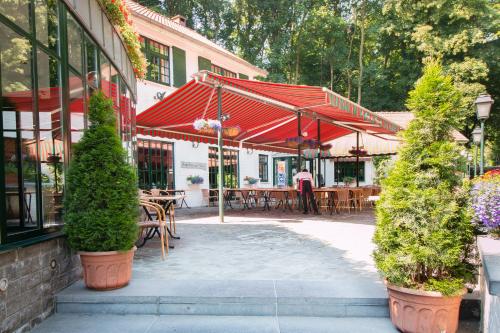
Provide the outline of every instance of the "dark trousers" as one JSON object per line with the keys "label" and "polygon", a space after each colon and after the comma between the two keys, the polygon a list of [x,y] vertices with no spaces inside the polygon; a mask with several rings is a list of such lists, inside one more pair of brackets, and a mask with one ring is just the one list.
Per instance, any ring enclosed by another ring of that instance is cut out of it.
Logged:
{"label": "dark trousers", "polygon": [[307,213],[309,207],[308,202],[308,198],[311,205],[315,213],[318,213],[318,209],[317,205],[312,188],[312,183],[308,180],[303,180],[302,183],[302,201],[304,209],[304,213]]}

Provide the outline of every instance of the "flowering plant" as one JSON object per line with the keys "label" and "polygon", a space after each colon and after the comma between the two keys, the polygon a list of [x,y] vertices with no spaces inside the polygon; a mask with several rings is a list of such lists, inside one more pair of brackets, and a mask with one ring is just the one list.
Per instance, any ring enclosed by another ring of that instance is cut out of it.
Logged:
{"label": "flowering plant", "polygon": [[203,177],[196,175],[190,175],[192,176],[188,176],[187,179],[191,184],[203,184],[204,180]]}
{"label": "flowering plant", "polygon": [[355,149],[357,148],[353,146],[351,150],[347,151],[350,153],[348,154],[355,155],[364,156],[368,154],[368,153],[364,148],[364,146],[359,146],[359,149]]}
{"label": "flowering plant", "polygon": [[472,206],[474,213],[474,222],[482,225],[487,228],[490,232],[500,238],[500,169],[496,169],[488,172],[482,176],[475,179],[472,189]]}
{"label": "flowering plant", "polygon": [[208,119],[207,122],[209,127],[212,129],[217,131],[221,129],[221,124],[219,120],[212,119]]}
{"label": "flowering plant", "polygon": [[198,131],[202,130],[203,129],[208,128],[208,122],[204,119],[196,119],[193,124],[194,129]]}
{"label": "flowering plant", "polygon": [[253,177],[247,176],[243,179],[248,182],[249,185],[253,185],[257,183],[260,180],[258,179]]}
{"label": "flowering plant", "polygon": [[141,45],[139,40],[139,36],[132,27],[132,22],[127,8],[123,0],[99,0],[106,11],[108,17],[112,24],[116,26],[120,32],[122,38],[126,47],[127,52],[133,67],[134,72],[138,78],[144,78],[147,68],[147,62],[141,50]]}

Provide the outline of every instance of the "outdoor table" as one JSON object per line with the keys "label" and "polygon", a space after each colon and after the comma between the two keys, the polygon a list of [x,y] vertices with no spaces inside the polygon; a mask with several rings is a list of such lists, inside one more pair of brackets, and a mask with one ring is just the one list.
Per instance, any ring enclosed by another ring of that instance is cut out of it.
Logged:
{"label": "outdoor table", "polygon": [[181,202],[179,206],[179,208],[182,208],[185,203],[186,208],[190,208],[189,209],[192,207],[189,207],[185,199],[187,197],[186,192],[186,191],[181,189],[177,190],[172,190],[166,189],[168,190],[163,190],[161,191],[167,193],[170,195],[176,195],[176,194],[184,196],[181,200]]}
{"label": "outdoor table", "polygon": [[330,214],[333,214],[333,212],[335,205],[335,198],[336,192],[340,189],[338,188],[314,188],[313,191],[314,193],[325,192],[329,194],[328,197],[328,210],[330,210]]}
{"label": "outdoor table", "polygon": [[[140,199],[161,203],[165,211],[166,212],[170,210],[175,200],[181,200],[186,196],[180,195],[173,195],[175,196],[167,195],[161,195],[157,196],[149,195],[143,195]],[[137,247],[141,247],[145,245],[146,241],[153,238],[156,234],[160,235],[158,228],[153,228],[155,229],[149,231],[147,235],[145,236],[142,244],[137,245]],[[180,239],[180,236],[174,236],[171,231],[167,225],[167,231],[171,238],[176,239]],[[144,207],[144,209],[149,219],[152,220],[152,217],[148,210]],[[173,245],[169,245],[170,249],[175,247]]]}
{"label": "outdoor table", "polygon": [[226,198],[225,198],[231,208],[233,208],[230,202],[230,194],[233,193],[239,192],[240,193],[243,200],[243,206],[242,210],[248,209],[249,210],[251,209],[249,204],[249,200],[251,196],[251,194],[254,189],[252,188],[237,188],[231,189],[233,188],[229,189],[226,189]]}
{"label": "outdoor table", "polygon": [[289,193],[294,189],[280,188],[257,188],[252,190],[257,194],[261,193],[264,199],[264,205],[263,210],[270,210],[270,202],[272,198],[273,193],[279,193],[283,195],[280,199],[279,203],[276,207],[276,209],[283,205],[283,212],[288,208],[292,211],[292,207],[290,206],[289,199],[290,198]]}

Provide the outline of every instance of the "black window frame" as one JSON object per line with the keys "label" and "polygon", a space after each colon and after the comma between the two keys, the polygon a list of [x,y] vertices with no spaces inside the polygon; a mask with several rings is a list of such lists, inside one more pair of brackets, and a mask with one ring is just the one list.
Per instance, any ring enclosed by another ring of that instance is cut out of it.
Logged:
{"label": "black window frame", "polygon": [[269,182],[269,156],[265,154],[259,154],[258,158],[259,158],[258,164],[259,163],[258,169],[259,171],[259,178],[261,182]]}
{"label": "black window frame", "polygon": [[[356,161],[339,161],[334,163],[334,182],[343,182],[344,177],[351,177],[356,178]],[[365,179],[365,169],[366,165],[365,161],[359,161],[359,181],[364,183]]]}

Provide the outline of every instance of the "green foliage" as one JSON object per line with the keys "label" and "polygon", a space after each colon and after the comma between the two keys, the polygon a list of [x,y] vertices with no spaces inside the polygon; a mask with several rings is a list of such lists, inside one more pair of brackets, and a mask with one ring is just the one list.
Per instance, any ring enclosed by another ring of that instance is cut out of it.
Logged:
{"label": "green foliage", "polygon": [[390,156],[376,156],[372,158],[375,169],[375,171],[374,184],[379,185],[381,184],[381,181],[387,177],[390,169],[392,167],[393,161]]}
{"label": "green foliage", "polygon": [[115,126],[115,119],[112,101],[104,96],[103,92],[97,92],[90,98],[89,109],[89,121],[91,125],[85,132],[82,139],[73,148],[73,158],[67,176],[65,203],[65,231],[71,246],[75,249],[81,251],[105,251],[130,250],[133,246],[137,236],[138,194],[136,176],[134,170],[126,161],[126,153],[117,134]]}
{"label": "green foliage", "polygon": [[461,95],[453,85],[451,78],[443,75],[441,65],[436,62],[430,62],[425,66],[424,75],[418,81],[408,100],[408,108],[415,114],[415,118],[403,134],[404,143],[400,149],[398,158],[386,179],[382,181],[382,191],[381,198],[377,204],[377,224],[374,238],[377,248],[373,253],[378,268],[389,282],[404,287],[438,291],[446,295],[459,293],[464,283],[472,279],[472,268],[469,262],[473,240],[473,227],[470,221],[470,214],[467,208],[468,196],[468,185],[462,181],[459,171],[461,160],[460,149],[450,136],[451,130],[460,118],[455,110],[461,101]]}

